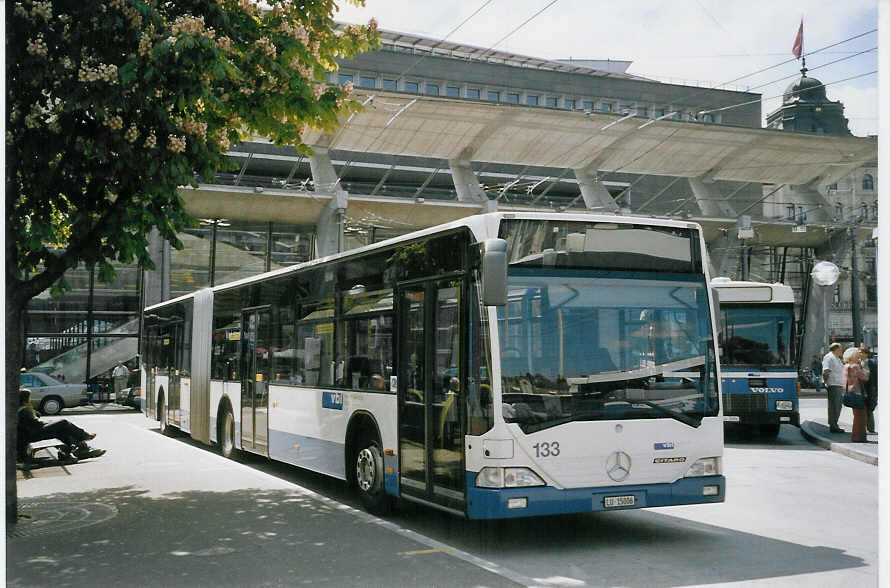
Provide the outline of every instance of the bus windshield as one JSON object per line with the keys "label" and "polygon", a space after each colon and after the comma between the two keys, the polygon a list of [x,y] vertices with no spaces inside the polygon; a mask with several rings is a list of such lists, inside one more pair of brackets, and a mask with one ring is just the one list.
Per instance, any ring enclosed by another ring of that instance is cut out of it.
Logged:
{"label": "bus windshield", "polygon": [[529,432],[572,421],[672,418],[693,426],[700,424],[702,417],[718,415],[714,352],[707,293],[703,275],[650,272],[510,268],[508,305],[498,308],[504,418]]}
{"label": "bus windshield", "polygon": [[753,305],[721,305],[722,320],[721,345],[721,362],[727,365],[786,366],[791,365],[790,349],[793,314],[792,305],[773,306]]}

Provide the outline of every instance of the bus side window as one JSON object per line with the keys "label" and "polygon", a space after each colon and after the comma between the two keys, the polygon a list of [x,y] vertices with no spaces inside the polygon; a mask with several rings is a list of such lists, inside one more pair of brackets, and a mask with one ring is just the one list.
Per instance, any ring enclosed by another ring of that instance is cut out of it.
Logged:
{"label": "bus side window", "polygon": [[277,307],[278,320],[273,321],[273,330],[271,345],[273,368],[272,378],[274,382],[287,384],[294,383],[296,372],[294,363],[297,355],[297,347],[293,307],[289,306]]}
{"label": "bus side window", "polygon": [[234,332],[238,334],[238,338],[233,340],[234,335],[230,333],[229,338],[226,342],[224,349],[224,357],[226,369],[225,374],[228,381],[240,381],[240,320],[237,324],[238,330]]}

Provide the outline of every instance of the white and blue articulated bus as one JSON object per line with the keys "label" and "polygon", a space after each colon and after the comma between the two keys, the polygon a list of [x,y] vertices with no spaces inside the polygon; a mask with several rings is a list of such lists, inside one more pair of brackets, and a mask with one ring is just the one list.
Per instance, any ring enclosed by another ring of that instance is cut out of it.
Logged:
{"label": "white and blue articulated bus", "polygon": [[146,415],[159,421],[161,432],[174,427],[228,455],[246,451],[346,480],[370,511],[386,511],[395,499],[413,501],[473,519],[517,517],[724,501],[723,432],[713,308],[703,256],[704,244],[698,224],[666,220],[575,214],[490,213],[467,218],[351,251],[211,288],[144,309],[143,376]]}
{"label": "white and blue articulated bus", "polygon": [[799,388],[796,356],[794,346],[794,295],[791,287],[780,283],[775,284],[732,280],[728,278],[714,278],[710,284],[718,292],[720,321],[719,344],[723,395],[724,417],[727,422],[734,422],[773,437],[778,434],[782,423],[799,425]]}

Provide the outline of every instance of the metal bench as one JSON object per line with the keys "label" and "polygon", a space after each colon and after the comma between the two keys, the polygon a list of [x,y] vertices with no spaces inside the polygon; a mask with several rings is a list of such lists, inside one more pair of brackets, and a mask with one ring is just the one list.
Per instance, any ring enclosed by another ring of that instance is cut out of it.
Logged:
{"label": "metal bench", "polygon": [[36,454],[45,449],[49,457],[53,457],[51,450],[55,449],[55,458],[59,461],[71,462],[78,460],[71,451],[69,446],[58,439],[50,439],[29,443],[26,449],[27,457],[32,460],[37,460]]}

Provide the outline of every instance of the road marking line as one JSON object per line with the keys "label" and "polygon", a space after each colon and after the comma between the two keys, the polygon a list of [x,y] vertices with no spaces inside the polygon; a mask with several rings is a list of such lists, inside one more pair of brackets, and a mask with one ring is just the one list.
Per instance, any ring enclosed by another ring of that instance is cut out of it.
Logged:
{"label": "road marking line", "polygon": [[454,550],[454,548],[450,547],[444,548],[438,548],[421,550],[417,550],[402,552],[398,552],[399,555],[407,555],[411,556],[416,555],[423,555],[439,553],[445,553],[450,552]]}

